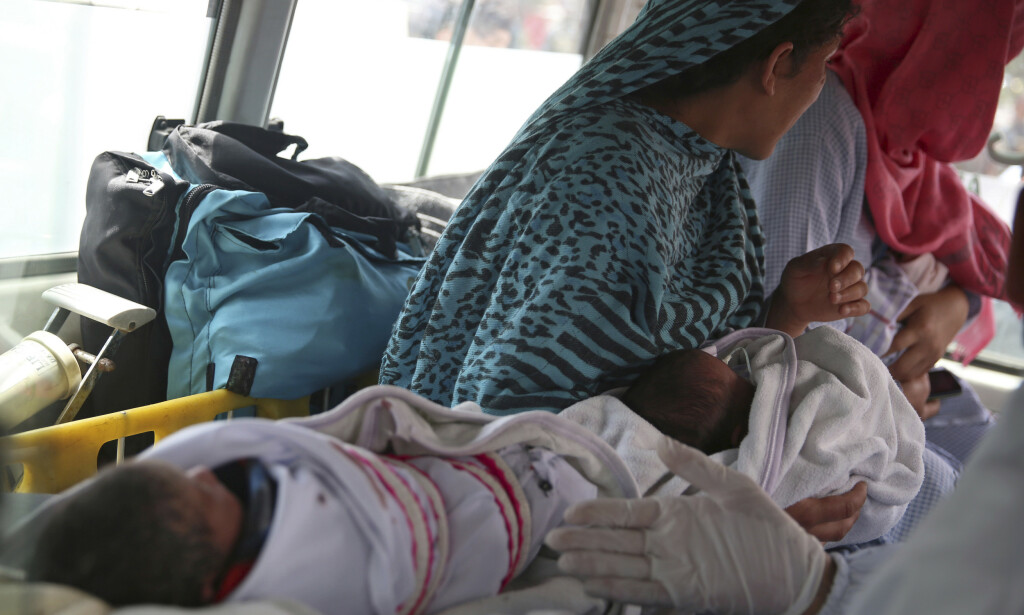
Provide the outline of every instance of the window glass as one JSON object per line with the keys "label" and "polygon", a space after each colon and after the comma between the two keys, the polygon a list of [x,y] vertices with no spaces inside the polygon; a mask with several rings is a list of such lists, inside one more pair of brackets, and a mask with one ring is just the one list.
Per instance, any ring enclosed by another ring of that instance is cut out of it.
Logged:
{"label": "window glass", "polygon": [[[360,166],[378,181],[401,181],[413,179],[462,0],[302,0],[297,7],[270,115],[284,120],[285,132],[302,135],[311,143],[307,156],[339,155]],[[582,45],[590,15],[587,0],[478,0],[475,4],[435,146],[429,174],[468,172],[483,169],[494,159],[533,110],[580,66]]]}
{"label": "window glass", "polygon": [[[464,43],[468,46],[476,46],[574,53],[581,53],[589,11],[585,0],[476,0]],[[435,40],[450,40],[462,0],[409,0],[409,36]]]}
{"label": "window glass", "polygon": [[[428,173],[443,174],[482,170],[501,152],[532,112],[580,67],[586,32],[584,27],[589,21],[588,3],[584,0],[478,0],[473,12],[440,126]],[[437,35],[443,39],[446,33],[443,29]]]}
{"label": "window glass", "polygon": [[[963,180],[971,191],[977,194],[1004,220],[1011,225],[1018,193],[1021,189],[1023,168],[1020,164],[1006,164],[1006,158],[1018,157],[1024,163],[1024,54],[1014,60],[1007,66],[998,108],[993,127],[993,137],[998,136],[999,141],[992,146],[1004,161],[996,160],[986,147],[975,159],[955,164]],[[1007,303],[996,301],[994,307],[996,322],[996,336],[979,358],[1017,369],[1024,368],[1024,346],[1022,342],[1022,324],[1020,318]]]}
{"label": "window glass", "polygon": [[5,91],[0,100],[0,185],[4,185],[4,196],[0,203],[0,258],[75,251],[85,210],[85,186],[93,159],[104,150],[144,151],[150,127],[156,115],[191,118],[210,29],[206,0],[147,0],[95,2],[91,4],[29,0],[5,0],[0,19],[0,78]]}

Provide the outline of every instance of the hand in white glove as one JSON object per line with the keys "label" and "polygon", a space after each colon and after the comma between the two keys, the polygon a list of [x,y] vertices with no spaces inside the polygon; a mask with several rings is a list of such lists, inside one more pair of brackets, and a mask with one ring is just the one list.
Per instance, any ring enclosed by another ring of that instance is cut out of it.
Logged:
{"label": "hand in white glove", "polygon": [[819,542],[804,531],[750,478],[715,462],[697,450],[667,438],[659,446],[658,454],[670,470],[703,490],[698,495],[634,499],[600,499],[576,504],[566,512],[565,522],[585,527],[563,527],[548,533],[547,544],[562,553],[558,563],[564,572],[584,579],[587,593],[619,602],[723,613],[801,613],[811,604],[819,590],[828,559]]}

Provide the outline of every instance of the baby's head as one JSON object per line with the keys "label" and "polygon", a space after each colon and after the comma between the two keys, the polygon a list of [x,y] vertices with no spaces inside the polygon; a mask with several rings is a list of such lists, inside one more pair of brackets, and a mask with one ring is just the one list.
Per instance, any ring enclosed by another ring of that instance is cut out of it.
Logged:
{"label": "baby's head", "polygon": [[736,447],[746,434],[755,386],[737,374],[723,361],[701,350],[690,349],[675,351],[658,358],[652,366],[639,377],[623,396],[622,401],[664,434],[709,454]]}
{"label": "baby's head", "polygon": [[212,602],[216,582],[241,529],[242,512],[239,500],[206,468],[197,468],[186,473],[162,462],[140,461],[105,470],[51,509],[28,568],[28,580],[58,583],[77,587],[115,606],[144,603],[195,606]]}

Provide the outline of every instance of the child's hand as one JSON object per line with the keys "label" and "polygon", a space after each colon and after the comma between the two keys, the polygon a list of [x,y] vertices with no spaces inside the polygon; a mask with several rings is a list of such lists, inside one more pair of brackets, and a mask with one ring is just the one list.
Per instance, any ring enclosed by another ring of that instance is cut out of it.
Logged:
{"label": "child's hand", "polygon": [[863,279],[864,268],[854,257],[854,250],[846,244],[830,244],[807,253],[790,261],[783,272],[780,284],[774,295],[767,326],[784,331],[794,336],[800,335],[810,322],[829,322],[843,318],[860,316],[868,312],[870,305],[865,299],[868,289]]}

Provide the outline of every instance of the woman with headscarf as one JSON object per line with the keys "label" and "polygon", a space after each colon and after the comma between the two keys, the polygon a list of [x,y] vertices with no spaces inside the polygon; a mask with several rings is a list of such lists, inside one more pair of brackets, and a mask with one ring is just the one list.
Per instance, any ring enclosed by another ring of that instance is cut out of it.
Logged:
{"label": "woman with headscarf", "polygon": [[851,0],[650,0],[634,24],[583,67],[534,114],[465,198],[414,284],[383,361],[380,383],[403,386],[445,406],[472,400],[492,414],[532,409],[560,410],[603,391],[627,384],[658,356],[679,348],[694,348],[733,329],[762,323],[785,330],[791,316],[821,315],[809,320],[829,320],[866,312],[860,268],[848,246],[830,246],[796,260],[768,307],[763,290],[763,244],[753,200],[732,150],[763,158],[818,94],[825,78],[825,65],[852,10]]}
{"label": "woman with headscarf", "polygon": [[[766,286],[773,289],[789,257],[832,242],[847,242],[866,265],[872,313],[847,324],[848,331],[891,362],[890,370],[924,419],[939,412],[939,401],[926,401],[929,393],[927,373],[954,339],[962,358],[969,360],[992,339],[994,328],[988,297],[1005,299],[1005,267],[1010,241],[1009,228],[966,189],[950,163],[972,158],[984,147],[994,118],[1006,64],[1019,54],[1024,43],[1024,1],[994,0],[981,8],[964,0],[951,2],[863,0],[861,15],[852,22],[831,64],[832,72],[819,99],[780,142],[774,154],[765,161],[743,161],[766,233]],[[977,397],[971,392],[942,404],[942,414],[928,425],[929,436],[963,461],[991,422]],[[918,266],[928,263],[928,275],[938,272],[949,284],[928,286]],[[961,331],[970,314],[976,318]]]}

